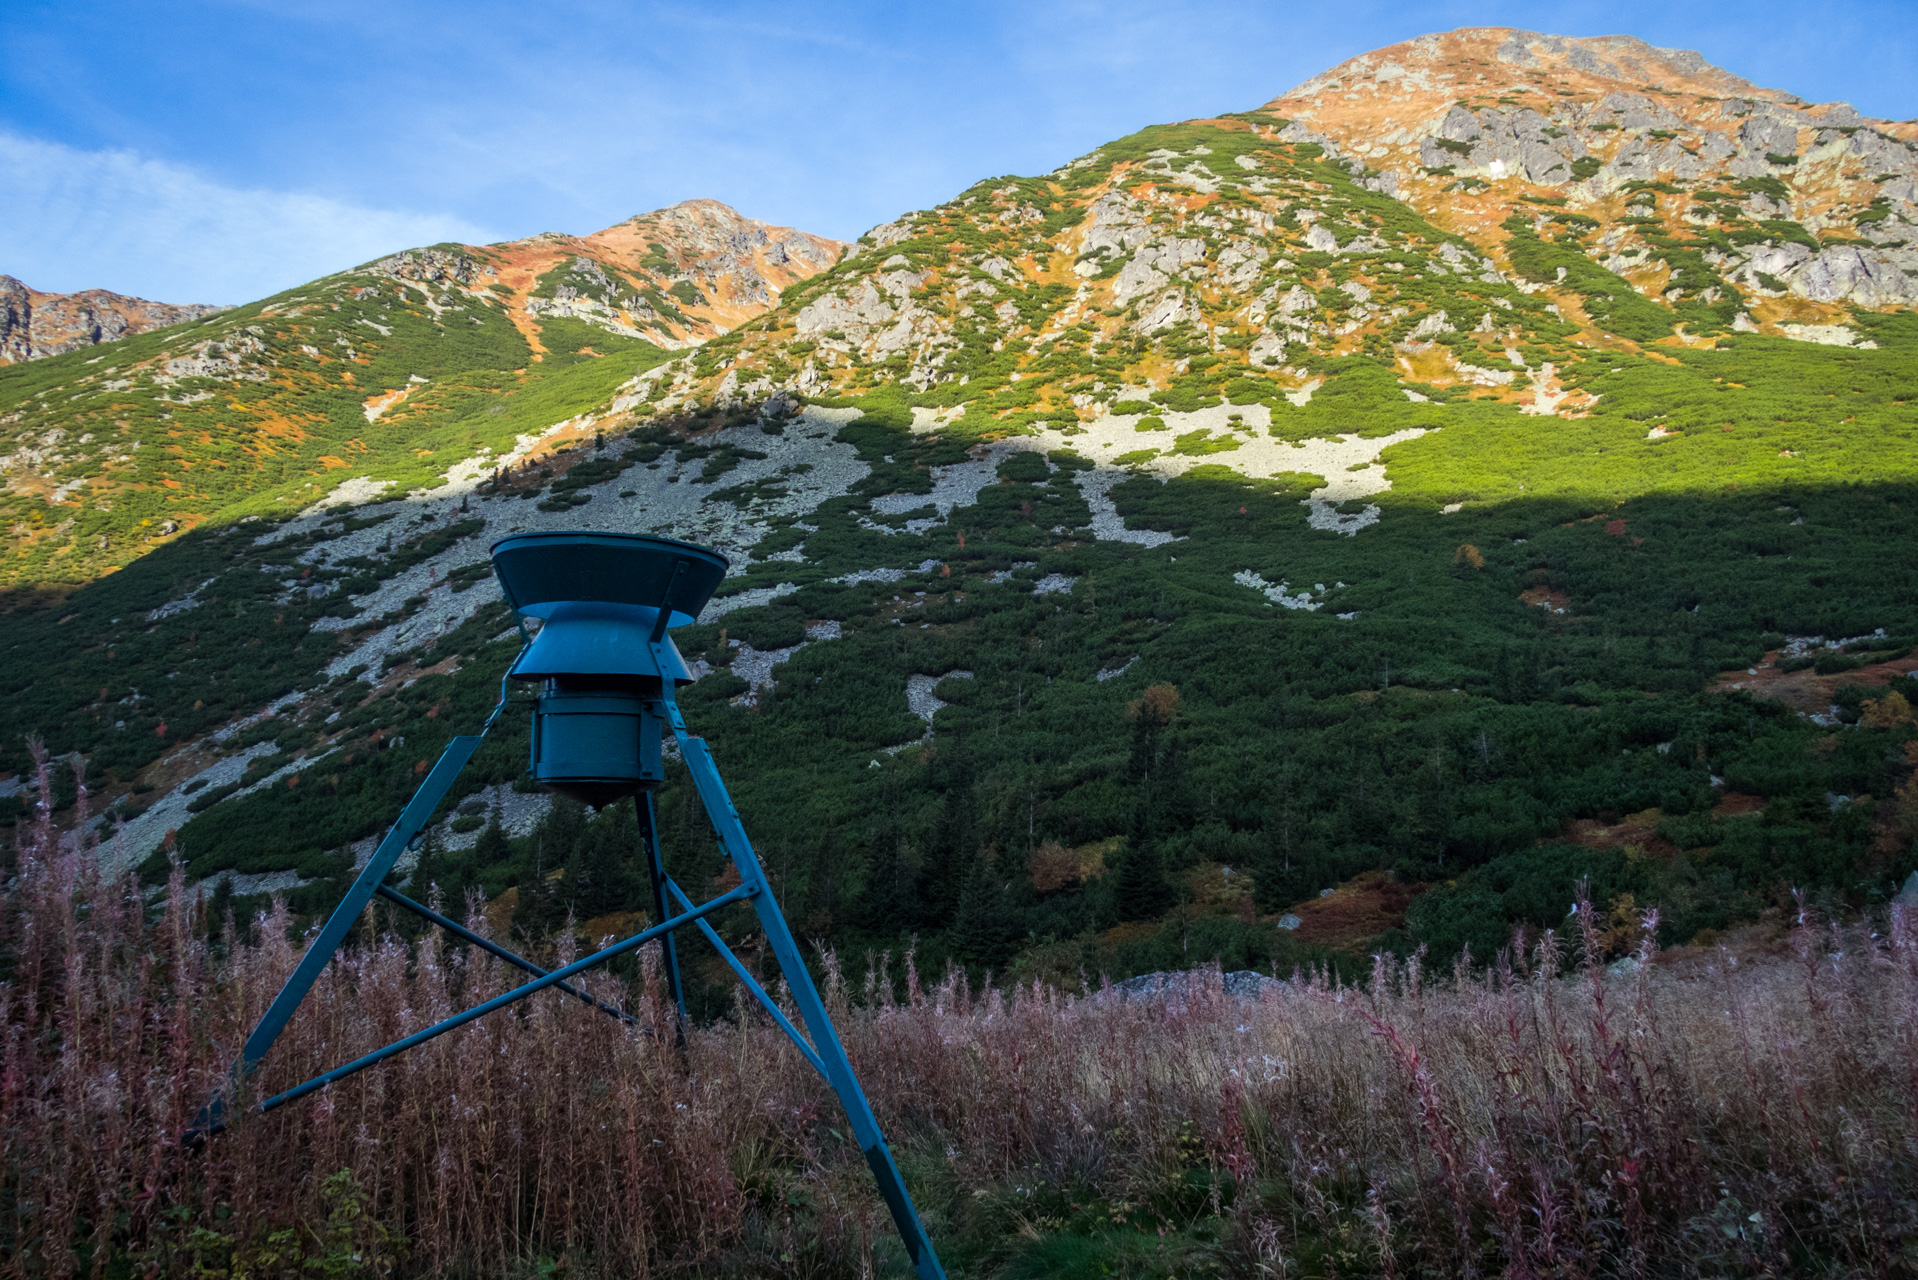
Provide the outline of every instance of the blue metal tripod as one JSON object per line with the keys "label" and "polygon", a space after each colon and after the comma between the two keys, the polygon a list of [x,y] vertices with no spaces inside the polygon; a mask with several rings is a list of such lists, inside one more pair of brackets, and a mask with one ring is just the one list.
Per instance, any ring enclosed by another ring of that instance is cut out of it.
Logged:
{"label": "blue metal tripod", "polygon": [[[566,980],[657,939],[663,943],[666,975],[683,1033],[686,1019],[673,931],[693,924],[838,1096],[921,1280],[942,1280],[944,1273],[866,1098],[704,740],[690,735],[674,697],[675,684],[692,678],[666,631],[693,620],[724,573],[727,561],[705,548],[661,538],[612,534],[530,534],[507,539],[493,547],[495,567],[509,604],[547,623],[516,659],[505,679],[542,680],[533,733],[533,777],[553,789],[600,804],[627,794],[636,802],[658,924],[550,972],[384,884],[402,852],[417,843],[431,816],[507,705],[506,688],[480,734],[454,738],[376,849],[243,1046],[234,1074],[236,1082],[255,1071],[373,897],[382,897],[532,975],[520,986],[256,1104],[260,1113],[282,1106],[541,990],[555,988],[630,1023],[631,1017]],[[660,757],[662,730],[670,730],[720,842],[740,876],[740,885],[700,906],[664,872],[650,791],[665,778]],[[740,901],[751,904],[811,1039],[803,1036],[714,929],[708,917]],[[196,1137],[224,1127],[224,1096],[216,1096],[202,1113]]]}

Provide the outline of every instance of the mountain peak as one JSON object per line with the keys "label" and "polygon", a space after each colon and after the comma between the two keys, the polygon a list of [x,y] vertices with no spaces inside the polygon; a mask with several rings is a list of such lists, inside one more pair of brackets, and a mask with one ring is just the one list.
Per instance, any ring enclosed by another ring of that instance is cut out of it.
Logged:
{"label": "mountain peak", "polygon": [[1449,32],[1428,34],[1355,57],[1309,79],[1273,101],[1267,108],[1307,116],[1331,94],[1403,96],[1447,89],[1463,95],[1480,86],[1527,90],[1527,78],[1568,94],[1625,87],[1654,91],[1678,91],[1715,96],[1761,97],[1797,105],[1797,97],[1758,87],[1712,64],[1695,51],[1661,48],[1632,36],[1567,37],[1503,27],[1468,27]]}
{"label": "mountain peak", "polygon": [[1697,51],[1659,47],[1633,36],[1570,37],[1505,27],[1470,27],[1426,35],[1354,57],[1304,82],[1267,104],[1265,110],[1312,122],[1367,112],[1389,103],[1415,103],[1426,98],[1466,102],[1479,97],[1513,106],[1527,98],[1564,101],[1598,98],[1624,90],[1667,103],[1736,100],[1805,109],[1806,122],[1844,128],[1869,123],[1889,128],[1889,122],[1865,120],[1847,103],[1812,105],[1788,92],[1761,87],[1709,62]]}
{"label": "mountain peak", "polygon": [[1918,301],[1918,256],[1910,248],[1918,215],[1918,125],[1862,117],[1847,103],[1811,104],[1790,93],[1755,85],[1687,50],[1664,49],[1630,36],[1569,37],[1487,26],[1423,36],[1348,60],[1266,104],[1262,111],[1284,120],[1287,136],[1317,141],[1378,176],[1378,184],[1443,227],[1503,256],[1510,235],[1576,240],[1584,254],[1649,298],[1731,306],[1730,284],[1743,293],[1739,327],[1826,323],[1805,306],[1908,306]]}
{"label": "mountain peak", "polygon": [[652,284],[674,295],[687,320],[676,320],[670,307],[654,303],[670,322],[640,325],[654,340],[670,346],[695,342],[748,321],[774,305],[784,288],[834,265],[847,247],[840,241],[746,217],[717,199],[695,198],[637,216],[572,241],[575,252],[643,289]]}

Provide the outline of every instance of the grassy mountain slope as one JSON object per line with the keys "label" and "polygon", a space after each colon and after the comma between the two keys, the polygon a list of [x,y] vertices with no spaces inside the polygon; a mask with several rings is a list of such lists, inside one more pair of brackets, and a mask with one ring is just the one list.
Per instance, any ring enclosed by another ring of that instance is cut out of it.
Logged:
{"label": "grassy mountain slope", "polygon": [[489,247],[448,245],[412,250],[199,321],[0,371],[0,461],[9,482],[0,503],[10,536],[0,548],[0,589],[29,592],[78,583],[127,564],[198,524],[296,512],[351,476],[380,488],[435,484],[454,464],[493,465],[562,421],[600,405],[637,370],[765,309],[784,287],[833,261],[837,243],[747,220],[714,201],[697,201],[639,217],[588,237],[543,236]]}
{"label": "grassy mountain slope", "polygon": [[[293,516],[303,475],[289,439],[286,486],[251,497],[261,521],[191,528],[48,611],[7,619],[0,644],[30,656],[0,692],[14,722],[83,757],[96,805],[127,821],[120,857],[160,872],[166,846],[237,895],[289,889],[308,907],[326,901],[447,738],[482,719],[517,641],[484,565],[490,539],[532,527],[655,530],[720,546],[736,571],[681,645],[706,673],[685,694],[806,934],[1037,975],[1350,957],[1380,944],[1486,955],[1518,926],[1551,927],[1581,879],[1614,914],[1657,903],[1670,942],[1778,919],[1797,887],[1855,907],[1883,900],[1913,868],[1918,815],[1913,716],[1918,317],[1894,299],[1813,298],[1809,266],[1776,289],[1727,267],[1696,292],[1613,259],[1607,235],[1663,236],[1602,173],[1561,182],[1491,174],[1392,176],[1372,147],[1421,148],[1426,134],[1367,143],[1344,81],[1269,110],[1141,130],[1041,178],[998,178],[880,228],[763,313],[680,354],[594,360],[622,286],[586,288],[572,248],[527,266],[434,250],[327,294],[325,315],[476,349],[460,377],[387,363],[384,412],[344,398],[369,453],[411,494]],[[518,789],[527,726],[510,712],[437,822],[416,878],[486,895],[497,918],[537,935],[572,916],[606,932],[642,906],[619,809],[596,816]],[[703,884],[723,871],[682,777],[660,795],[675,874]],[[1628,80],[1617,56],[1554,81],[1584,120]],[[577,446],[495,473],[508,441],[574,415]],[[237,318],[299,325],[317,313],[303,292]],[[477,298],[483,262],[526,302],[516,311]],[[1570,66],[1580,45],[1538,39],[1525,56]],[[1911,213],[1893,180],[1869,229]],[[1687,88],[1734,85],[1697,66]]]}

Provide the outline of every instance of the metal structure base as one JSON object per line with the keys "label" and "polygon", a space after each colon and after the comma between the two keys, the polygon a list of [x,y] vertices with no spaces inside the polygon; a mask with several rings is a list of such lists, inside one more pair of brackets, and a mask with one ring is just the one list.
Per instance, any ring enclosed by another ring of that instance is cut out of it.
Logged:
{"label": "metal structure base", "polygon": [[[635,796],[657,925],[550,972],[384,884],[402,852],[417,844],[430,817],[506,706],[505,691],[481,734],[454,738],[372,855],[246,1041],[233,1075],[237,1084],[256,1069],[375,895],[415,914],[531,975],[523,985],[255,1104],[260,1113],[283,1106],[476,1019],[551,987],[631,1024],[631,1016],[572,985],[566,980],[655,940],[662,942],[665,975],[679,1016],[677,1038],[683,1046],[686,1018],[674,933],[683,926],[694,925],[838,1097],[921,1279],[943,1280],[944,1273],[871,1108],[704,741],[688,733],[668,679],[650,710],[670,727],[721,845],[740,875],[739,886],[699,906],[664,872],[651,796],[643,791]],[[750,902],[806,1028],[803,1035],[715,931],[707,918],[729,905]],[[226,1101],[223,1093],[210,1101],[188,1138],[199,1142],[224,1127]],[[662,662],[661,627],[651,645]]]}

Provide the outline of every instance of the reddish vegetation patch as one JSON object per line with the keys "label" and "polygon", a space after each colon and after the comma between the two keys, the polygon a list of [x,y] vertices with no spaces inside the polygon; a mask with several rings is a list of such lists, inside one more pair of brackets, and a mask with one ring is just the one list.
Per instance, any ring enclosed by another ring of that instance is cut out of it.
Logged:
{"label": "reddish vegetation patch", "polygon": [[1721,674],[1708,687],[1714,691],[1745,690],[1754,696],[1776,700],[1795,710],[1810,713],[1825,712],[1833,703],[1837,688],[1844,684],[1883,686],[1890,680],[1918,671],[1918,654],[1830,675],[1820,675],[1810,668],[1786,673],[1776,667],[1780,652],[1771,650],[1758,668]]}
{"label": "reddish vegetation patch", "polygon": [[1635,845],[1663,857],[1676,856],[1678,849],[1658,835],[1657,826],[1663,815],[1659,809],[1654,808],[1624,817],[1621,821],[1609,824],[1595,819],[1576,819],[1566,827],[1565,838],[1574,843],[1593,849],[1612,849]]}
{"label": "reddish vegetation patch", "polygon": [[1297,904],[1291,911],[1303,921],[1294,934],[1301,942],[1350,951],[1360,951],[1369,940],[1388,930],[1402,926],[1411,901],[1424,892],[1428,886],[1404,883],[1390,878],[1386,871],[1369,871],[1336,887],[1331,894]]}
{"label": "reddish vegetation patch", "polygon": [[1735,817],[1760,812],[1765,806],[1766,802],[1763,797],[1734,792],[1725,792],[1712,810],[1713,816],[1720,819]]}
{"label": "reddish vegetation patch", "polygon": [[1530,588],[1520,594],[1519,600],[1528,605],[1547,608],[1555,613],[1565,613],[1569,607],[1569,597],[1565,592],[1555,591],[1543,585]]}

